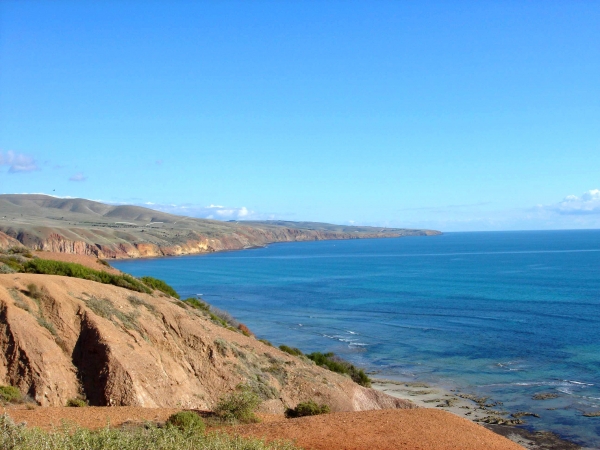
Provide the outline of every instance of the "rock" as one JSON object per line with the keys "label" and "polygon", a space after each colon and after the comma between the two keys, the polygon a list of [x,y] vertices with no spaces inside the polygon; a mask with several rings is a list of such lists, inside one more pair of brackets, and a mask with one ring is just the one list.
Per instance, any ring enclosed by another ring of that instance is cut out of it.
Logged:
{"label": "rock", "polygon": [[538,393],[532,396],[533,401],[534,400],[545,400],[557,398],[559,397],[559,395],[555,393]]}
{"label": "rock", "polygon": [[495,416],[486,416],[486,417],[474,420],[476,421],[488,424],[505,425],[519,425],[524,423],[524,421],[520,419],[506,419],[501,417]]}
{"label": "rock", "polygon": [[521,411],[511,414],[512,417],[517,418],[528,416],[539,418],[540,417],[538,414],[530,412],[524,412]]}
{"label": "rock", "polygon": [[588,417],[600,417],[600,411],[595,411],[593,412],[586,412],[582,414],[583,416]]}

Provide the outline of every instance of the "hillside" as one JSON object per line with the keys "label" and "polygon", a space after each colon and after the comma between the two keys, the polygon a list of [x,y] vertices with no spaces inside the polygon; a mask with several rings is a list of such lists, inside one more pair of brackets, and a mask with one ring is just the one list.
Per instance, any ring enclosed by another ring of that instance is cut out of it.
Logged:
{"label": "hillside", "polygon": [[65,253],[91,255],[102,258],[129,258],[192,254],[257,247],[277,242],[308,241],[335,239],[385,238],[441,234],[437,231],[409,229],[346,226],[307,222],[271,221],[224,222],[173,215],[137,206],[119,205],[110,205],[83,199],[66,199],[34,194],[0,194],[0,234],[0,246],[9,237],[32,249]]}
{"label": "hillside", "polygon": [[285,353],[252,337],[222,326],[213,321],[207,313],[157,291],[147,294],[93,281],[61,276],[20,273],[0,274],[0,385],[15,385],[42,406],[64,406],[68,399],[84,396],[92,406],[174,407],[210,410],[221,396],[234,390],[241,383],[248,385],[262,397],[264,412],[283,413],[286,408],[311,399],[330,405],[334,412],[387,408],[412,408],[412,404],[357,385],[348,378],[317,366],[310,360]]}

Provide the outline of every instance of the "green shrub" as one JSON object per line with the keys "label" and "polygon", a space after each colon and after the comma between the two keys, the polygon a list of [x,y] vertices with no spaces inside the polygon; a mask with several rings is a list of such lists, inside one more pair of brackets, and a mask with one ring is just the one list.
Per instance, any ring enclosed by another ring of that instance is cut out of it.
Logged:
{"label": "green shrub", "polygon": [[172,297],[179,299],[180,297],[179,295],[172,287],[162,280],[154,278],[149,276],[144,276],[146,277],[141,277],[141,281],[151,288],[158,290]]}
{"label": "green shrub", "polygon": [[0,274],[11,274],[16,272],[16,270],[12,268],[8,265],[2,262],[0,262]]}
{"label": "green shrub", "polygon": [[286,346],[288,345],[281,345],[280,344],[279,349],[285,352],[294,356],[301,356],[303,355],[302,351],[297,348]]}
{"label": "green shrub", "polygon": [[326,353],[315,352],[305,356],[312,360],[318,365],[327,368],[332,371],[338,373],[348,375],[353,381],[362,386],[371,387],[371,380],[362,369],[359,369],[350,363],[336,356],[332,353]]}
{"label": "green shrub", "polygon": [[181,411],[170,416],[167,421],[167,424],[176,427],[182,431],[199,433],[203,433],[205,429],[205,424],[198,414],[191,411]]}
{"label": "green shrub", "polygon": [[11,269],[16,272],[23,272],[24,270],[23,264],[20,262],[13,256],[8,257],[4,256],[5,257],[0,257],[0,262]]}
{"label": "green shrub", "polygon": [[254,414],[261,402],[260,396],[245,385],[239,385],[237,391],[222,397],[215,408],[215,412],[217,416],[226,421],[247,423],[258,422],[258,417]]}
{"label": "green shrub", "polygon": [[214,450],[291,450],[298,449],[293,444],[282,442],[267,442],[257,439],[239,437],[217,432],[207,434],[201,433],[189,433],[174,426],[158,427],[152,424],[148,424],[144,426],[121,429],[106,427],[96,430],[90,430],[72,425],[59,427],[49,431],[45,431],[38,428],[28,428],[23,425],[15,425],[8,415],[0,415],[0,449],[7,450],[72,450],[76,449],[97,450],[117,449],[122,450],[189,450],[193,449]]}
{"label": "green shrub", "polygon": [[291,418],[317,415],[330,413],[330,407],[324,404],[318,405],[314,400],[310,400],[299,404],[294,409],[288,408],[285,413],[286,417]]}
{"label": "green shrub", "polygon": [[109,284],[129,289],[134,291],[146,293],[152,293],[151,289],[139,280],[127,274],[122,274],[116,275],[101,271],[94,270],[79,264],[50,260],[34,259],[27,262],[23,265],[23,271],[30,273],[56,275],[72,277],[90,280],[106,284]]}
{"label": "green shrub", "polygon": [[23,396],[19,389],[13,386],[0,386],[0,401],[10,403],[17,403],[23,400]]}
{"label": "green shrub", "polygon": [[257,339],[264,344],[269,346],[272,347],[273,347],[273,344],[269,341],[265,339]]}
{"label": "green shrub", "polygon": [[84,400],[80,398],[72,398],[67,401],[66,406],[69,407],[87,407],[88,403]]}
{"label": "green shrub", "polygon": [[184,302],[188,305],[196,309],[201,310],[207,312],[210,310],[210,306],[206,303],[196,298],[191,297],[184,300],[182,301]]}

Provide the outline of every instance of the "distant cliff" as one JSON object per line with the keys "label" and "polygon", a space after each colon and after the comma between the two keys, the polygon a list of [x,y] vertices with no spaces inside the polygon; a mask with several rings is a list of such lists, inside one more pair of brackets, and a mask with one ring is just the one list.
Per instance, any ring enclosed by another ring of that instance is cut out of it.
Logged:
{"label": "distant cliff", "polygon": [[0,195],[0,231],[6,235],[5,241],[10,238],[32,249],[66,253],[91,255],[103,258],[129,258],[186,255],[264,246],[270,243],[344,239],[383,238],[410,236],[427,236],[441,233],[431,230],[341,226],[321,223],[272,221],[258,222],[226,222],[177,216],[141,207],[124,205],[114,206],[82,199],[62,199],[41,195]]}

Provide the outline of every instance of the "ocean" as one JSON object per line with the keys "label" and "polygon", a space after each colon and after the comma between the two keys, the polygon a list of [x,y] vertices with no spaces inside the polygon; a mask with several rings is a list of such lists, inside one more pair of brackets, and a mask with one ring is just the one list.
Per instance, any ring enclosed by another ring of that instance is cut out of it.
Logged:
{"label": "ocean", "polygon": [[[415,381],[422,381],[503,402],[502,410],[536,412],[541,418],[526,417],[529,430],[550,430],[582,445],[600,449],[600,417],[587,417],[583,414],[600,411],[600,230],[548,231],[449,233],[438,236],[274,244],[265,248],[194,256],[112,262],[113,266],[137,276],[148,275],[166,280],[184,297],[199,296],[247,325],[258,337],[300,348],[303,352],[332,351],[381,378]],[[533,395],[550,392],[558,397],[534,401]]]}

